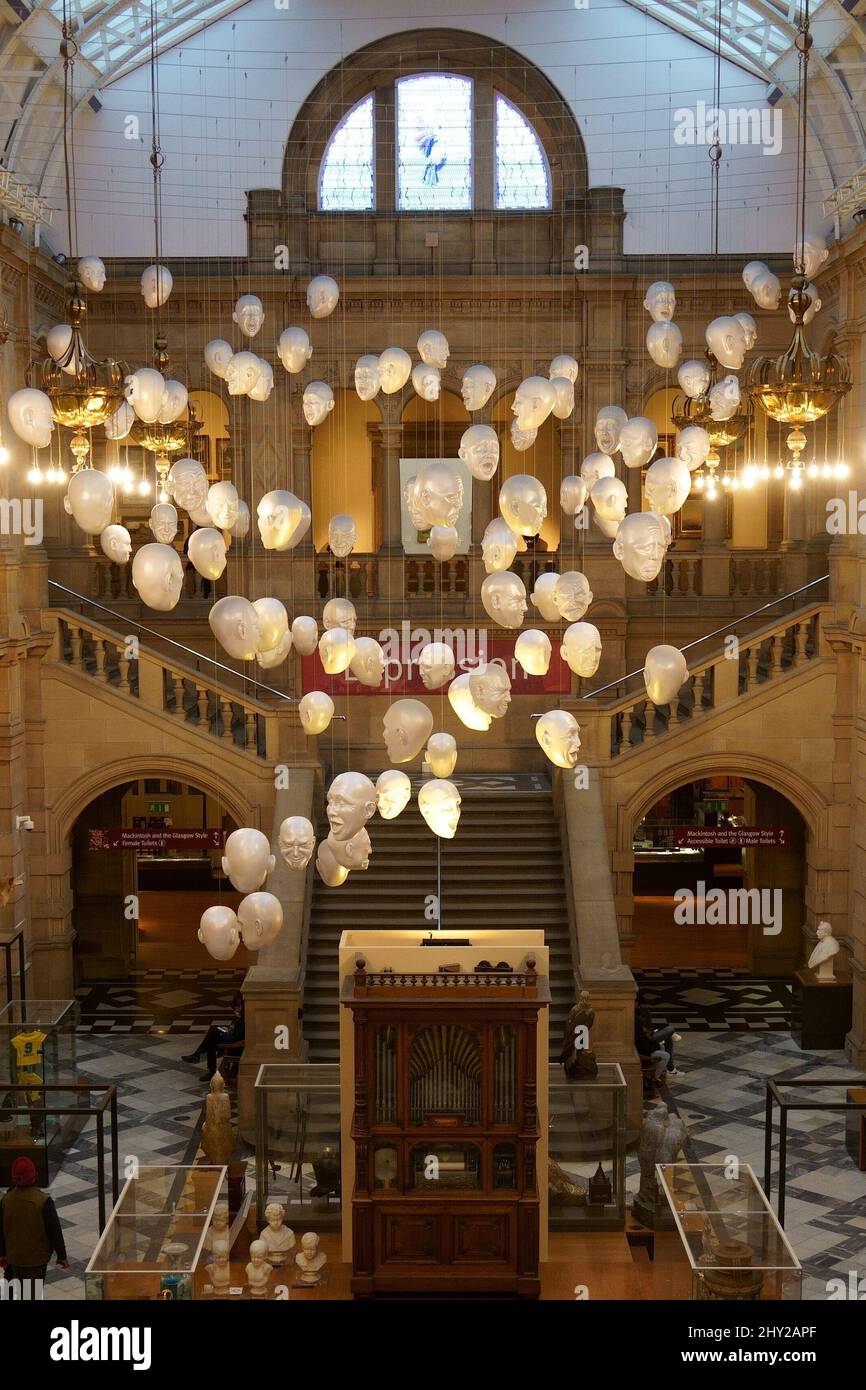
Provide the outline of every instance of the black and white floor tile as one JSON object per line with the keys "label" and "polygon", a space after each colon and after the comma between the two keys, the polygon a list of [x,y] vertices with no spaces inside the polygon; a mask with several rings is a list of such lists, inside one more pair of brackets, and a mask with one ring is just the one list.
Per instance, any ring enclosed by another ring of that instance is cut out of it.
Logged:
{"label": "black and white floor tile", "polygon": [[657,1020],[669,1022],[693,1032],[786,1032],[790,1031],[792,995],[790,982],[784,978],[756,978],[743,971],[734,969],[700,970],[638,970],[634,972],[642,1001]]}

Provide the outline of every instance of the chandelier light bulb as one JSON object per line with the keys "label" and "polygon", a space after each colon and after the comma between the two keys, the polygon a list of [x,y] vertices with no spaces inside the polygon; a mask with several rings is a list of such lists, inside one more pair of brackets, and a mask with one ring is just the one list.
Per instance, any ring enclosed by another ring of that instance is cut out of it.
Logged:
{"label": "chandelier light bulb", "polygon": [[145,478],[139,480],[138,489],[138,493],[142,496],[149,496],[151,491],[151,486],[149,480]]}
{"label": "chandelier light bulb", "polygon": [[760,476],[763,481],[767,481],[770,476],[770,472],[769,465],[765,464],[761,467]]}
{"label": "chandelier light bulb", "polygon": [[721,479],[722,487],[729,488],[731,484],[731,479],[729,474],[725,473]]}
{"label": "chandelier light bulb", "polygon": [[834,474],[837,479],[843,479],[847,477],[850,471],[848,466],[844,461],[840,461],[835,465]]}
{"label": "chandelier light bulb", "polygon": [[32,484],[37,485],[42,482],[42,475],[38,465],[35,465],[30,468],[27,475],[28,481]]}
{"label": "chandelier light bulb", "polygon": [[0,442],[0,466],[7,464],[10,458],[10,450]]}
{"label": "chandelier light bulb", "polygon": [[731,490],[735,492],[740,490],[740,480],[738,476],[734,475],[731,479]]}
{"label": "chandelier light bulb", "polygon": [[780,480],[785,477],[785,470],[783,465],[780,463],[776,465],[773,471],[773,475],[775,479]]}
{"label": "chandelier light bulb", "polygon": [[819,474],[819,467],[814,461],[807,466],[807,476],[810,478],[816,478]]}
{"label": "chandelier light bulb", "polygon": [[822,469],[822,476],[825,478],[830,478],[832,475],[832,469],[830,464],[825,462]]}
{"label": "chandelier light bulb", "polygon": [[695,476],[695,486],[697,491],[704,491],[705,479],[704,474],[700,473]]}
{"label": "chandelier light bulb", "polygon": [[706,498],[709,500],[714,500],[718,497],[718,492],[714,482],[711,481],[706,490]]}
{"label": "chandelier light bulb", "polygon": [[802,475],[800,470],[794,470],[790,475],[788,481],[792,490],[802,490]]}

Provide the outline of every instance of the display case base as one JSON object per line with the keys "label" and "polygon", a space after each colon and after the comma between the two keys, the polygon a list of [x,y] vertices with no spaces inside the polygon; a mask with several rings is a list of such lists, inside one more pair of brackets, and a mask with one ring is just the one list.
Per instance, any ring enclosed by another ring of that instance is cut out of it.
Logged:
{"label": "display case base", "polygon": [[813,972],[805,967],[795,971],[793,986],[792,1037],[803,1050],[843,1049],[846,1036],[852,1026],[853,985],[850,979],[839,978],[827,983],[818,983]]}

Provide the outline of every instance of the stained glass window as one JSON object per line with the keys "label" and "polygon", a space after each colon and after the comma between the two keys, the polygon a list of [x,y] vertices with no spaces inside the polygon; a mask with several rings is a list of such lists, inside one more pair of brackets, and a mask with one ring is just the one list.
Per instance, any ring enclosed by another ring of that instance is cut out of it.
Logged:
{"label": "stained glass window", "polygon": [[346,115],[332,134],[322,162],[320,181],[319,206],[322,211],[365,211],[374,209],[374,98],[372,93],[355,105]]}
{"label": "stained glass window", "polygon": [[522,209],[549,208],[551,204],[550,179],[546,158],[537,135],[523,114],[504,97],[497,93],[495,111],[496,137],[496,207],[502,209]]}
{"label": "stained glass window", "polygon": [[472,79],[448,74],[433,73],[402,78],[396,83],[397,145],[397,206],[400,211],[423,210],[472,210]]}

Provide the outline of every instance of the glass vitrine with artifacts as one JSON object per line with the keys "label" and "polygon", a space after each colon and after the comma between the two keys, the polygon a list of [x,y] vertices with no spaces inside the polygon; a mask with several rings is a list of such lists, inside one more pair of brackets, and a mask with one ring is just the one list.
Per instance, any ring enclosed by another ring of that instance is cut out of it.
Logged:
{"label": "glass vitrine with artifacts", "polygon": [[369,971],[362,956],[343,983],[342,1002],[352,1013],[355,1061],[352,1136],[354,1151],[352,1206],[353,1293],[360,1295],[431,1292],[508,1294],[535,1298],[539,1291],[539,1198],[536,1151],[539,1135],[537,1096],[539,1016],[545,1028],[549,989],[530,954],[522,968],[444,973]]}

